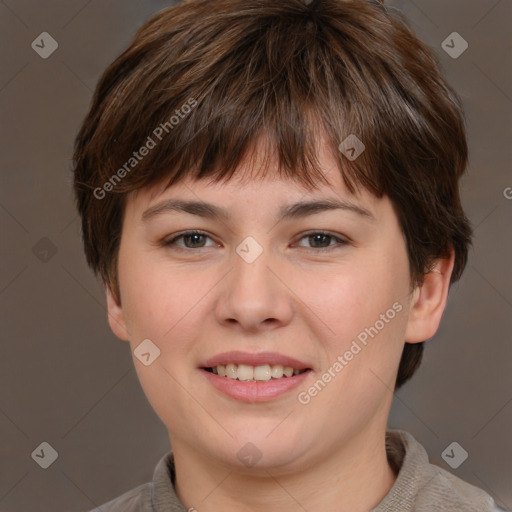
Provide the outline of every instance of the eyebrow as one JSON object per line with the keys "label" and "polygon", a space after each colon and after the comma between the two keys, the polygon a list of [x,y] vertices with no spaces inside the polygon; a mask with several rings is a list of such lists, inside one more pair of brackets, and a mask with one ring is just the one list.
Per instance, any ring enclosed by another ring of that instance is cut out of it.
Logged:
{"label": "eyebrow", "polygon": [[[286,220],[302,218],[326,211],[338,209],[350,211],[370,220],[374,221],[376,220],[370,211],[349,201],[336,199],[321,199],[323,200],[304,201],[282,206],[279,212],[279,220]],[[199,216],[201,217],[227,221],[231,218],[228,210],[222,207],[214,205],[210,203],[199,201],[189,201],[177,199],[169,199],[153,206],[147,209],[142,215],[142,220],[145,222],[155,217],[165,213],[174,212],[181,212]]]}

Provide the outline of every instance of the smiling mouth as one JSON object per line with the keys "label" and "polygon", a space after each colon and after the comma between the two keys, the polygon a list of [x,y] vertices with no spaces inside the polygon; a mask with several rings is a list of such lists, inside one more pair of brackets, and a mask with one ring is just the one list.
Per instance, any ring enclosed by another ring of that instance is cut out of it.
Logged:
{"label": "smiling mouth", "polygon": [[255,366],[244,364],[238,364],[230,363],[226,365],[219,365],[212,367],[204,367],[203,370],[225,378],[242,381],[263,382],[272,380],[285,379],[310,371],[310,368],[300,369],[294,369],[293,367],[280,365],[281,364],[271,365],[267,364]]}

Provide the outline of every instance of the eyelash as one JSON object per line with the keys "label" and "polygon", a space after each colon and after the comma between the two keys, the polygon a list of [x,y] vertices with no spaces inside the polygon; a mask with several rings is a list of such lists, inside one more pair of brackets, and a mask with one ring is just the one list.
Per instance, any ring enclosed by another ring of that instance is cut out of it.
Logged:
{"label": "eyelash", "polygon": [[[316,235],[323,235],[338,242],[337,245],[331,245],[323,248],[305,247],[308,249],[325,252],[338,248],[341,246],[348,245],[350,241],[325,231],[312,231],[304,234],[299,241],[306,238]],[[190,251],[208,248],[206,247],[202,247],[192,248],[177,246],[176,243],[179,239],[194,235],[200,235],[208,238],[212,238],[207,233],[196,230],[192,230],[181,233],[169,240],[164,240],[161,244],[165,247],[175,246],[177,250]]]}

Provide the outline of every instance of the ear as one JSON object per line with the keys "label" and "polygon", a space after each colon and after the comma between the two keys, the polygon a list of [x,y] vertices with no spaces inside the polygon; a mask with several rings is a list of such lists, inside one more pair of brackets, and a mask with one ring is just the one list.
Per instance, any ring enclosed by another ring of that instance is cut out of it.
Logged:
{"label": "ear", "polygon": [[122,305],[118,303],[109,286],[107,284],[106,289],[107,310],[108,314],[108,321],[112,331],[119,338],[124,341],[129,341],[128,331],[122,307]]}
{"label": "ear", "polygon": [[433,337],[437,331],[446,305],[455,256],[454,250],[452,249],[448,258],[436,260],[435,264],[431,271],[425,275],[423,283],[415,288],[411,305],[408,322],[406,330],[405,341],[409,343],[415,343],[425,341]]}

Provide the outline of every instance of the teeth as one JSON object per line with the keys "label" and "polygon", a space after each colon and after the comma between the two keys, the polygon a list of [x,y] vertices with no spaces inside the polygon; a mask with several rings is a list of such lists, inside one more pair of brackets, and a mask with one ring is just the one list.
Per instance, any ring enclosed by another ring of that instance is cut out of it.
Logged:
{"label": "teeth", "polygon": [[239,364],[238,366],[237,375],[238,380],[244,381],[248,381],[253,380],[254,376],[254,367],[247,365],[243,364]]}
{"label": "teeth", "polygon": [[271,379],[271,369],[270,365],[262,365],[254,368],[254,380],[259,381],[267,381]]}
{"label": "teeth", "polygon": [[226,377],[233,379],[237,379],[237,365],[231,363],[226,365],[225,370]]}
{"label": "teeth", "polygon": [[226,377],[231,379],[243,381],[268,381],[272,379],[276,379],[298,375],[303,372],[303,371],[280,365],[267,365],[254,366],[243,364],[236,364],[230,363],[226,365],[218,365],[212,368],[213,373],[222,377]]}
{"label": "teeth", "polygon": [[271,368],[271,377],[274,378],[279,378],[283,377],[284,373],[284,370],[282,365],[273,365]]}

